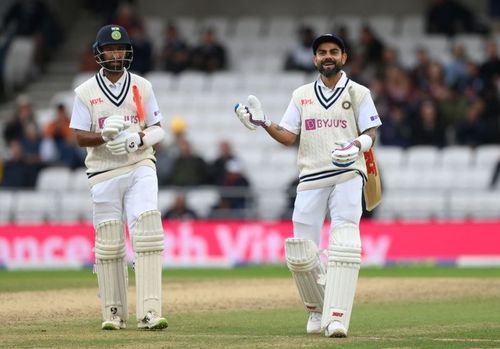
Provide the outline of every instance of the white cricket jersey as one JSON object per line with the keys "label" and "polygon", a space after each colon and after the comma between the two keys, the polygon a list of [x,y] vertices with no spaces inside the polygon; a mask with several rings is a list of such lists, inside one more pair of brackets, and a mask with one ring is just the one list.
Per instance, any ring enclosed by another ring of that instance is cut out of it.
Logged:
{"label": "white cricket jersey", "polygon": [[333,89],[326,87],[320,77],[315,82],[298,87],[293,93],[291,101],[281,121],[280,126],[295,134],[300,134],[300,140],[297,160],[299,169],[299,183],[297,190],[315,189],[330,186],[344,182],[359,174],[366,180],[366,167],[364,158],[361,154],[354,164],[346,168],[339,168],[332,164],[331,152],[338,147],[334,142],[351,141],[369,128],[381,126],[381,122],[369,91],[367,88],[349,79],[343,71],[341,78]]}
{"label": "white cricket jersey", "polygon": [[[130,121],[131,125],[128,130],[132,132],[140,132],[141,128],[133,99],[132,86],[136,84],[142,97],[145,113],[145,127],[161,122],[162,117],[160,112],[150,83],[145,79],[135,74],[125,71],[121,78],[115,83],[110,82],[103,74],[102,68],[101,71],[75,89],[76,96],[71,119],[70,128],[93,132],[101,132],[105,119],[112,115],[122,115],[126,121]],[[85,161],[89,178],[91,185],[101,181],[127,172],[138,166],[143,165],[155,168],[154,150],[151,146],[126,155],[113,155],[104,144],[96,147],[87,147],[87,155]]]}

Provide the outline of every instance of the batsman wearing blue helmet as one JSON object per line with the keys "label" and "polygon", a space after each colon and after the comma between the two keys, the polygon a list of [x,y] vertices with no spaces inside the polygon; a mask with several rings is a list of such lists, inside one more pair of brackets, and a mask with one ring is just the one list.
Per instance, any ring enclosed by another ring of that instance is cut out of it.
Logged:
{"label": "batsman wearing blue helmet", "polygon": [[[164,132],[160,124],[162,118],[150,82],[128,70],[133,58],[133,52],[127,31],[119,25],[106,25],[99,30],[93,48],[96,60],[102,67],[98,73],[75,89],[75,97],[70,126],[74,130],[78,144],[88,150],[85,161],[93,203],[93,221],[95,229],[95,270],[97,274],[103,321],[101,329],[114,330],[125,328],[128,317],[127,296],[128,278],[126,252],[125,220],[128,226],[135,255],[137,326],[141,329],[162,329],[168,326],[166,319],[162,316],[162,295],[161,278],[164,243],[164,234],[157,200],[158,187],[153,146],[164,138]],[[134,97],[134,92],[140,96],[141,104]]]}
{"label": "batsman wearing blue helmet", "polygon": [[[297,88],[279,125],[272,122],[265,114],[259,100],[251,94],[246,105],[238,104],[235,109],[237,116],[246,127],[252,130],[262,126],[272,138],[285,145],[292,145],[300,137],[298,151],[299,180],[293,215],[294,238],[285,240],[286,259],[309,317],[306,328],[307,333],[323,333],[328,337],[347,337],[361,260],[361,244],[359,225],[362,212],[362,193],[367,174],[363,153],[369,151],[376,139],[376,131],[381,122],[368,89],[350,79],[342,69],[347,59],[344,42],[340,37],[332,34],[324,34],[315,39],[312,45],[313,61],[319,73],[317,80]],[[329,211],[331,219],[328,250],[328,261],[326,267],[320,262],[318,246],[325,217]]]}

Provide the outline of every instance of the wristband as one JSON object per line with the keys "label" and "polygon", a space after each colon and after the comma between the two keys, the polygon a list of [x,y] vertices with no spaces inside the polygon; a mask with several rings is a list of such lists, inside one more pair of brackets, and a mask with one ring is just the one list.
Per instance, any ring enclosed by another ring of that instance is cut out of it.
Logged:
{"label": "wristband", "polygon": [[369,135],[363,134],[361,135],[354,140],[357,140],[359,142],[361,146],[360,149],[361,152],[365,152],[369,150],[372,146],[373,145],[373,141],[371,137]]}

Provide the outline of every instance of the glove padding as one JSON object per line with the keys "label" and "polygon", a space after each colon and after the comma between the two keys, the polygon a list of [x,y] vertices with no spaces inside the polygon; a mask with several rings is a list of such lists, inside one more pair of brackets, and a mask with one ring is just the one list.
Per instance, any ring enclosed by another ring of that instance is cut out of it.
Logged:
{"label": "glove padding", "polygon": [[250,122],[250,114],[248,109],[245,105],[238,103],[235,107],[235,112],[237,116],[244,126],[253,131],[256,130],[256,126]]}
{"label": "glove padding", "polygon": [[256,126],[269,127],[272,123],[265,115],[262,109],[262,106],[259,100],[254,95],[249,95],[247,99],[248,103],[248,107],[240,104],[236,106],[235,110],[238,116],[244,125],[249,129],[253,130],[256,128],[251,128],[248,124],[251,126]]}
{"label": "glove padding", "polygon": [[106,118],[104,122],[103,128],[101,132],[102,138],[107,142],[114,139],[125,129],[128,124],[124,119],[124,117],[120,115],[113,115]]}
{"label": "glove padding", "polygon": [[135,132],[123,131],[115,139],[108,142],[106,144],[107,149],[114,155],[125,155],[129,153],[132,153],[138,150],[141,141],[139,133]]}
{"label": "glove padding", "polygon": [[334,166],[341,167],[347,167],[353,164],[356,160],[360,153],[360,149],[352,142],[335,142],[339,147],[332,151],[332,162]]}

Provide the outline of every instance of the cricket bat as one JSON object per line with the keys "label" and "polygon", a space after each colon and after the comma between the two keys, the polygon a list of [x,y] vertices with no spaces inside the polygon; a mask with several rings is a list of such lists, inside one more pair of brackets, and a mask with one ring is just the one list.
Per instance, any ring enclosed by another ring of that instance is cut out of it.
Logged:
{"label": "cricket bat", "polygon": [[366,210],[371,211],[379,205],[382,199],[382,190],[381,185],[380,174],[377,167],[375,153],[372,147],[370,150],[364,153],[364,155],[367,171],[367,181],[364,187],[364,194]]}
{"label": "cricket bat", "polygon": [[138,114],[139,122],[141,129],[145,129],[145,114],[142,102],[142,99],[138,88],[136,84],[132,86],[133,98],[136,108],[137,114]]}

